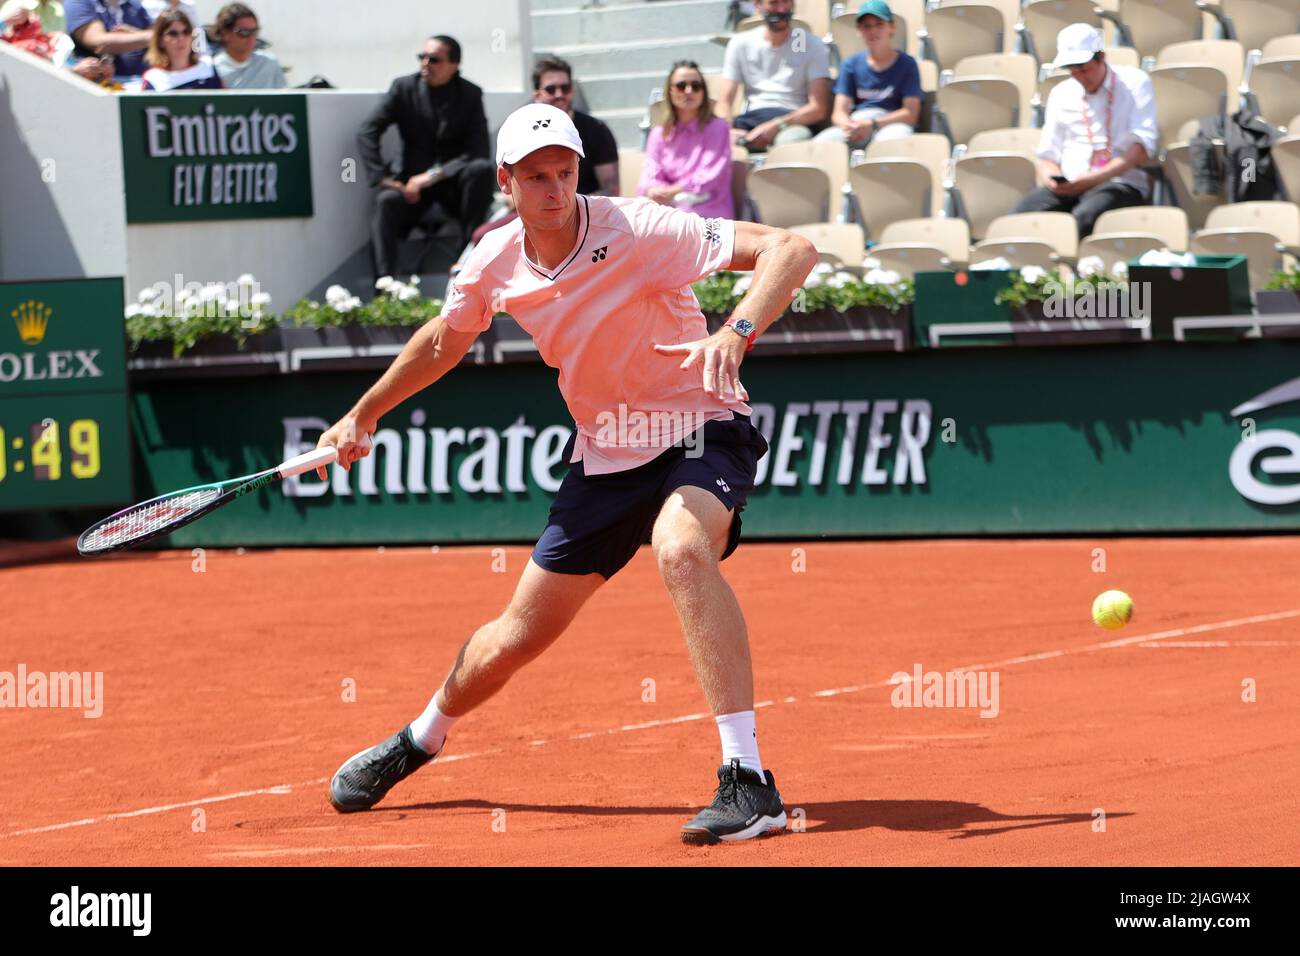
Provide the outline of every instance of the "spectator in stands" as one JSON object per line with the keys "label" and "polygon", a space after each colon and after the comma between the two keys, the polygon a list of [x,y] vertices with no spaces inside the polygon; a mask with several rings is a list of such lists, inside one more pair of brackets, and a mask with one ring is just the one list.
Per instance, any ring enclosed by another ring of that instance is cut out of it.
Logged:
{"label": "spectator in stands", "polygon": [[764,26],[736,34],[728,43],[724,57],[723,82],[719,98],[719,115],[732,118],[737,93],[742,87],[747,98],[746,111],[730,121],[740,140],[752,151],[764,150],[771,144],[806,140],[823,128],[830,113],[829,59],[826,45],[817,37],[791,27],[793,0],[757,0],[756,8],[766,21]]}
{"label": "spectator in stands", "polygon": [[702,73],[694,61],[679,61],[673,65],[665,85],[670,107],[663,123],[649,131],[638,194],[665,205],[676,206],[706,217],[734,218],[731,188],[731,144],[729,124],[724,119],[713,116],[712,105]]}
{"label": "spectator in stands", "polygon": [[183,90],[207,90],[224,88],[210,58],[200,56],[194,49],[195,26],[186,13],[176,9],[162,13],[153,24],[151,42],[145,57],[151,67],[143,74],[141,89],[147,91],[173,92]]}
{"label": "spectator in stands", "polygon": [[68,32],[74,40],[74,59],[111,55],[114,59],[114,74],[121,77],[138,77],[146,70],[144,53],[151,41],[151,19],[138,0],[67,0],[64,6]]}
{"label": "spectator in stands", "polygon": [[[532,77],[534,101],[551,105],[566,112],[572,120],[582,142],[585,155],[579,159],[578,194],[616,196],[620,193],[618,149],[613,132],[601,120],[573,108],[574,87],[571,66],[561,58],[547,57],[535,64]],[[474,232],[471,240],[476,244],[487,232],[510,223],[516,218],[512,197],[507,195],[503,200],[506,213],[486,223]]]}
{"label": "spectator in stands", "polygon": [[34,11],[34,0],[8,0],[0,9],[0,40],[34,55],[47,59],[51,59],[54,49],[54,39],[46,32],[40,19]]}
{"label": "spectator in stands", "polygon": [[256,15],[249,7],[241,3],[230,3],[220,9],[215,22],[217,34],[224,49],[214,58],[214,64],[226,87],[232,89],[276,89],[288,86],[282,67],[272,54],[256,49],[260,29]]}
{"label": "spectator in stands", "polygon": [[816,140],[846,142],[853,148],[864,148],[869,141],[903,138],[912,134],[918,124],[923,94],[920,84],[919,67],[913,57],[892,47],[896,27],[891,9],[884,0],[868,0],[859,7],[856,25],[867,49],[851,56],[842,63],[834,88],[835,99],[831,118],[832,126],[817,135]]}
{"label": "spectator in stands", "polygon": [[193,3],[186,0],[140,0],[148,16],[154,21],[164,13],[171,11],[179,11],[186,14],[194,28],[194,49],[201,56],[209,55],[210,51],[207,34],[201,23],[197,9]]}
{"label": "spectator in stands", "polygon": [[[433,227],[446,215],[459,225],[462,246],[487,214],[495,187],[495,167],[489,156],[489,138],[481,88],[460,76],[461,49],[457,40],[440,34],[427,40],[419,56],[420,72],[398,78],[359,132],[359,144],[371,185],[379,187],[371,222],[371,245],[376,278],[397,273],[397,242],[418,223]],[[396,123],[402,137],[401,167],[395,174],[381,156],[380,140],[386,130]]]}
{"label": "spectator in stands", "polygon": [[1106,62],[1101,31],[1081,22],[1064,28],[1058,36],[1058,52],[1053,67],[1069,69],[1072,78],[1055,86],[1049,97],[1038,151],[1040,187],[1026,195],[1015,208],[1015,212],[1065,211],[1074,214],[1081,238],[1089,236],[1098,217],[1106,210],[1145,203],[1149,187],[1147,176],[1138,168],[1149,161],[1156,151],[1154,105],[1149,82],[1130,77],[1134,89]]}

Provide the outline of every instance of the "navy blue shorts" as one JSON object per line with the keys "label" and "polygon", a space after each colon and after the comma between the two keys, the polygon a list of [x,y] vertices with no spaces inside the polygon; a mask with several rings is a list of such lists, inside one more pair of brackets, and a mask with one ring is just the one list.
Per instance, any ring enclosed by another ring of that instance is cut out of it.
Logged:
{"label": "navy blue shorts", "polygon": [[[630,561],[640,546],[648,542],[664,501],[680,486],[695,486],[711,492],[734,514],[724,559],[737,549],[741,528],[740,515],[754,482],[758,461],[767,450],[767,442],[746,416],[737,414],[732,421],[709,421],[703,426],[699,445],[690,453],[701,452],[698,457],[687,457],[688,448],[673,446],[645,465],[612,474],[586,477],[582,461],[572,463],[551,507],[547,526],[531,555],[535,563],[549,571],[568,574],[599,573],[608,580]],[[564,450],[563,461],[572,455],[576,432]]]}

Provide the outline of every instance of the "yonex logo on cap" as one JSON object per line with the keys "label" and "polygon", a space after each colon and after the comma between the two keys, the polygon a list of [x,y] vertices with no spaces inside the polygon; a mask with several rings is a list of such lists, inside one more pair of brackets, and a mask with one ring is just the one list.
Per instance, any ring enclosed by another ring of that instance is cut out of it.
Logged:
{"label": "yonex logo on cap", "polygon": [[532,127],[533,130],[537,130],[543,128],[549,127],[551,120],[549,119],[540,120],[534,123]]}

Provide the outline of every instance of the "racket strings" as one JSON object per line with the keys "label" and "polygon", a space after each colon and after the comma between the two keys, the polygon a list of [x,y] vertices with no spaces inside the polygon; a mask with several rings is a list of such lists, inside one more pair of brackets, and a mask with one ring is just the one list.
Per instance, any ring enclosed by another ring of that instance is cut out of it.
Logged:
{"label": "racket strings", "polygon": [[95,551],[113,548],[128,542],[151,535],[205,508],[219,497],[223,490],[219,487],[209,487],[152,501],[110,518],[87,534],[82,546],[84,551]]}

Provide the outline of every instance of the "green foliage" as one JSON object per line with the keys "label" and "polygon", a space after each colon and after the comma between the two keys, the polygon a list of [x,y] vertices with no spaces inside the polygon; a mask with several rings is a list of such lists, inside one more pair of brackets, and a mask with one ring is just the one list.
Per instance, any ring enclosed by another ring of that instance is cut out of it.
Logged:
{"label": "green foliage", "polygon": [[[867,281],[847,272],[838,272],[819,266],[803,287],[799,289],[787,311],[813,312],[831,309],[842,312],[851,308],[868,306],[883,307],[895,312],[915,300],[915,287],[913,282],[891,273],[869,272],[866,277],[880,276],[892,280],[887,282]],[[748,289],[750,277],[746,274],[723,271],[710,276],[694,284],[693,288],[702,312],[709,315],[728,315],[735,309]]]}
{"label": "green foliage", "polygon": [[1293,266],[1290,270],[1281,270],[1273,273],[1265,288],[1269,290],[1279,290],[1300,291],[1300,267]]}

